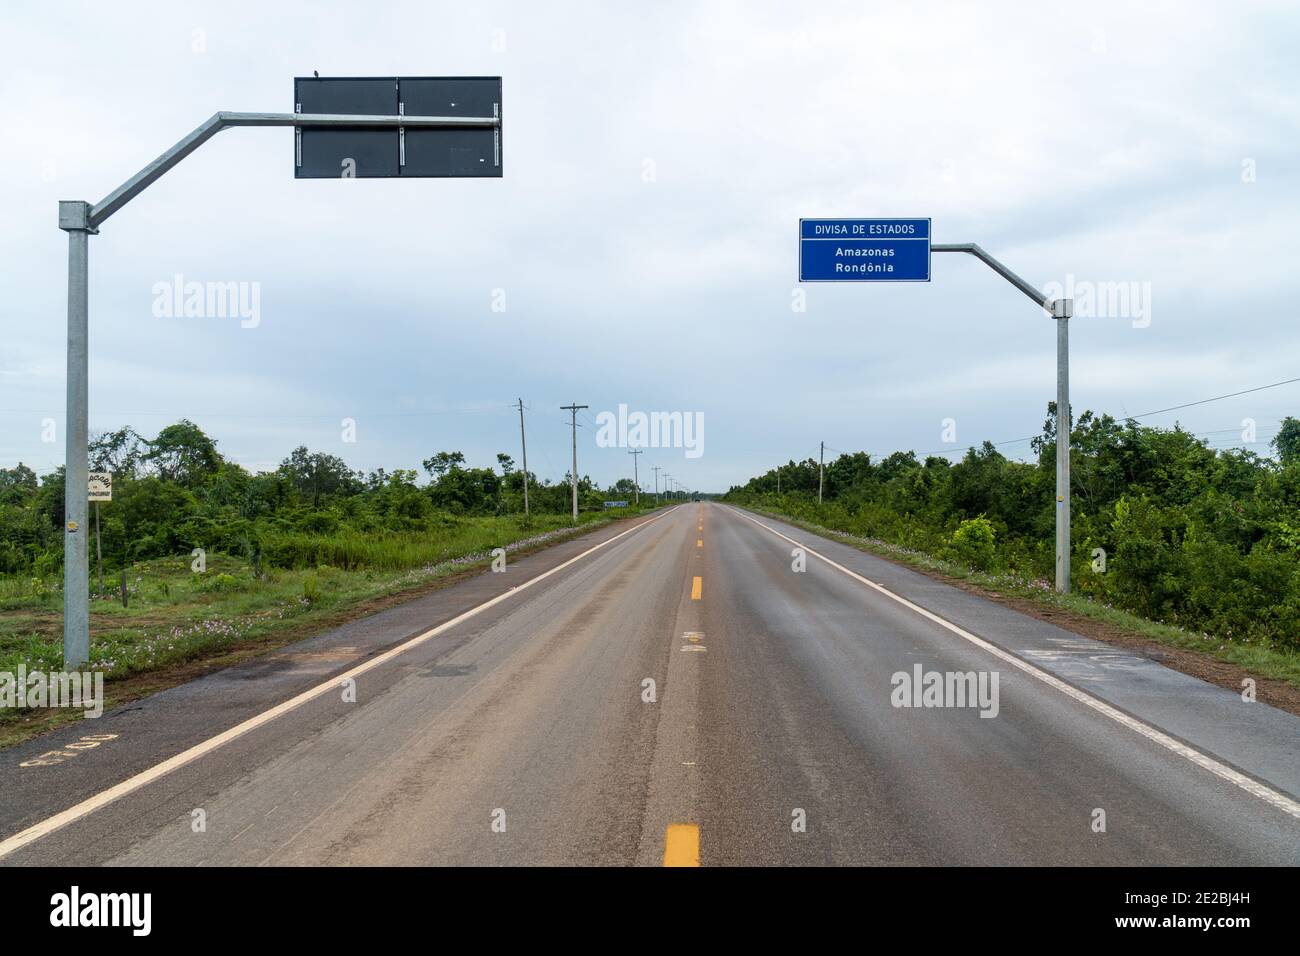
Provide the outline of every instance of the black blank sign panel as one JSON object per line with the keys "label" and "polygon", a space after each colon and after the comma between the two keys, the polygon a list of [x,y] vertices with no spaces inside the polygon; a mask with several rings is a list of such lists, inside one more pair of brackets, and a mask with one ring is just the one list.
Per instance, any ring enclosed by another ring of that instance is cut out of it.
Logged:
{"label": "black blank sign panel", "polygon": [[[438,129],[405,129],[405,163],[401,168],[401,175],[427,177],[500,177],[502,173],[500,127],[494,128]],[[484,77],[480,78],[402,78],[398,88],[405,115],[500,117],[501,78]]]}
{"label": "black blank sign panel", "polygon": [[[295,161],[295,178],[472,177],[500,177],[502,173],[501,128],[384,129],[303,127],[299,130]],[[308,114],[346,114],[463,117],[500,117],[501,83],[500,77],[324,78],[295,78],[295,102],[298,112]]]}
{"label": "black blank sign panel", "polygon": [[[300,131],[300,164],[295,167],[295,178],[339,178],[352,174],[359,178],[399,176],[399,135],[397,129],[336,128],[306,128]],[[398,115],[398,92],[396,78],[300,78],[295,80],[295,102],[300,113],[333,114]]]}

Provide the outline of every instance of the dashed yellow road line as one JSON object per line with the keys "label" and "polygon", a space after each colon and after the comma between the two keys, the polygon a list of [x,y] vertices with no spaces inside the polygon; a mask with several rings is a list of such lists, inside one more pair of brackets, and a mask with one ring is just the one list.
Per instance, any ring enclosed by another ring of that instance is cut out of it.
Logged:
{"label": "dashed yellow road line", "polygon": [[669,824],[666,831],[663,865],[667,867],[700,867],[699,841],[699,828],[697,824]]}
{"label": "dashed yellow road line", "polygon": [[702,539],[697,539],[697,548],[701,548],[703,547],[703,543]]}
{"label": "dashed yellow road line", "polygon": [[693,579],[691,596],[692,600],[700,600],[702,596],[702,578],[699,576],[694,576]]}

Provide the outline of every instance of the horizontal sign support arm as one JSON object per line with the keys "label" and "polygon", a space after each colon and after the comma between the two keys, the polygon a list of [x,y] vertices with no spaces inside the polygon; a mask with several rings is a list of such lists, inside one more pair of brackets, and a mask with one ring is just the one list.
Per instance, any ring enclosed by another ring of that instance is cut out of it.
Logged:
{"label": "horizontal sign support arm", "polygon": [[89,231],[94,231],[109,217],[216,134],[227,127],[241,126],[258,127],[294,127],[453,128],[498,128],[502,122],[498,117],[421,116],[274,113],[221,111],[215,114],[92,208],[89,215]]}
{"label": "horizontal sign support arm", "polygon": [[277,113],[224,112],[217,114],[226,126],[358,127],[398,128],[495,128],[501,125],[500,117],[377,115]]}
{"label": "horizontal sign support arm", "polygon": [[1051,315],[1053,311],[1053,304],[1051,299],[1044,295],[1034,287],[976,244],[972,243],[963,243],[959,244],[931,244],[931,252],[961,252],[973,255],[981,260]]}

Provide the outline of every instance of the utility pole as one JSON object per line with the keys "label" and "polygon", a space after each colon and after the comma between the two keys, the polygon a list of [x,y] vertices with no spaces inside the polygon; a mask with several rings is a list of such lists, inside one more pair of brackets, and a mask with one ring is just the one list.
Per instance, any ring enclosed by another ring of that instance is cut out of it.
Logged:
{"label": "utility pole", "polygon": [[776,470],[777,474],[777,491],[778,497],[781,493],[780,483],[781,475],[781,466],[778,465]]}
{"label": "utility pole", "polygon": [[639,459],[636,457],[644,452],[638,449],[636,450],[629,450],[629,454],[634,455],[634,471],[635,503],[639,508],[639,482],[638,463]]}
{"label": "utility pole", "polygon": [[528,478],[528,473],[526,453],[526,441],[524,427],[524,408],[521,397],[518,402],[518,407],[520,418],[521,442],[524,479],[523,491],[524,495],[525,516],[529,517]]}
{"label": "utility pole", "polygon": [[577,410],[590,408],[588,405],[579,405],[575,403],[568,406],[561,406],[562,410],[571,410],[572,448],[572,472],[571,476],[572,496],[572,520],[575,525],[578,521],[578,482],[576,440],[576,414]]}
{"label": "utility pole", "polygon": [[661,466],[653,466],[652,470],[655,472],[655,501],[657,506],[660,502],[659,493],[659,484],[658,480],[659,476],[658,474]]}
{"label": "utility pole", "polygon": [[822,504],[823,498],[824,476],[824,451],[825,447],[824,441],[820,443],[819,460],[819,490],[818,497],[819,505]]}

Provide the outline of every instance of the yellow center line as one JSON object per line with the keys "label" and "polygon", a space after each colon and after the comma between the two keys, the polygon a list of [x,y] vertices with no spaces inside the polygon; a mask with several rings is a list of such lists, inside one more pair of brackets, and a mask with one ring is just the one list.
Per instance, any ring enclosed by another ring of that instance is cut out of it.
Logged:
{"label": "yellow center line", "polygon": [[697,539],[697,548],[701,548],[703,547],[703,543],[702,539]]}
{"label": "yellow center line", "polygon": [[700,600],[702,595],[702,578],[699,576],[694,576],[693,579],[691,596],[692,600]]}
{"label": "yellow center line", "polygon": [[694,824],[669,824],[666,831],[663,865],[667,867],[700,867],[699,843],[699,826]]}

